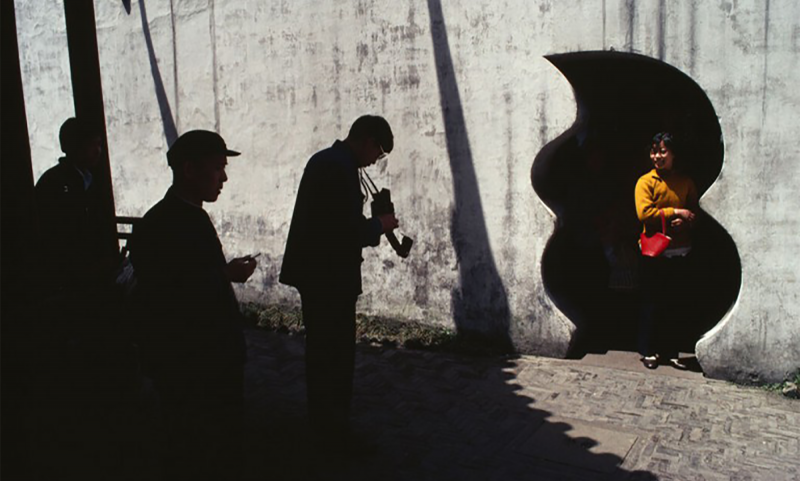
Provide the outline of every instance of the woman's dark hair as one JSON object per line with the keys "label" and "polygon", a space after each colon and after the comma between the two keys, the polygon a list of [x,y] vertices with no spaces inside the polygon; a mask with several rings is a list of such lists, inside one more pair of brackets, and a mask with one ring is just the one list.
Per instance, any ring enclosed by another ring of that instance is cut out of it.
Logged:
{"label": "woman's dark hair", "polygon": [[677,156],[677,143],[674,138],[672,134],[668,132],[660,132],[655,134],[651,142],[651,150],[654,150],[660,147],[660,143],[663,142],[666,148],[672,151],[675,156]]}

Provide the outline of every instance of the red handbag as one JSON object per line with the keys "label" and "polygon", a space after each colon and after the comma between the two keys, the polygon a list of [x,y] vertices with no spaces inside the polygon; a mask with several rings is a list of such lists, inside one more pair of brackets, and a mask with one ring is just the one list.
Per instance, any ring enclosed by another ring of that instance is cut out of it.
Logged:
{"label": "red handbag", "polygon": [[640,236],[641,251],[642,255],[649,257],[658,257],[665,251],[671,242],[671,238],[665,234],[666,230],[666,220],[663,210],[659,210],[662,222],[662,232],[656,233],[651,237],[647,237],[643,231]]}

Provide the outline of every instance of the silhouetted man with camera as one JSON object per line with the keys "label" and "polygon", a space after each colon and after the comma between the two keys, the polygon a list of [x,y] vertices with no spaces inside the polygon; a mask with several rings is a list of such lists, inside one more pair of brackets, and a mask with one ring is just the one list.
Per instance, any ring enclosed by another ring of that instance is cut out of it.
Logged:
{"label": "silhouetted man with camera", "polygon": [[309,421],[323,447],[332,450],[346,449],[350,441],[349,420],[355,353],[355,306],[362,289],[361,279],[362,247],[379,245],[381,235],[399,227],[394,213],[368,218],[363,215],[364,195],[361,190],[358,169],[372,165],[392,151],[394,142],[390,126],[383,117],[367,115],[356,119],[344,141],[337,140],[331,147],[317,153],[308,161],[300,184],[286,246],[279,282],[293,286],[300,292],[306,339],[306,369]]}
{"label": "silhouetted man with camera", "polygon": [[246,357],[240,310],[230,282],[245,282],[254,272],[256,260],[248,256],[227,262],[215,229],[202,203],[216,201],[227,179],[225,169],[228,157],[241,155],[228,149],[223,139],[214,132],[196,130],[185,133],[174,142],[166,155],[173,174],[173,183],[162,200],[152,207],[134,228],[131,244],[131,260],[137,276],[138,321],[145,366],[161,398],[163,415],[169,438],[164,464],[166,480],[234,480],[239,478],[242,461],[243,367]]}

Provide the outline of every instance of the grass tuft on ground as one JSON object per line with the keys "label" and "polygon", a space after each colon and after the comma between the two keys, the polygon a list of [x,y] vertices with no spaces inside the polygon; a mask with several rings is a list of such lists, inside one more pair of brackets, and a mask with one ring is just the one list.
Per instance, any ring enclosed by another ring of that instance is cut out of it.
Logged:
{"label": "grass tuft on ground", "polygon": [[767,384],[761,387],[764,390],[782,395],[789,398],[796,399],[800,399],[800,392],[797,387],[800,386],[800,370],[797,370],[794,375],[790,376],[784,381],[779,383]]}
{"label": "grass tuft on ground", "polygon": [[[356,332],[357,342],[376,347],[380,346],[446,352],[478,356],[491,356],[509,354],[506,350],[495,346],[483,339],[472,336],[459,335],[455,330],[434,326],[412,321],[402,321],[385,317],[356,314]],[[264,305],[256,303],[247,303],[242,305],[242,311],[250,323],[262,329],[283,333],[298,334],[303,332],[302,315],[299,307],[280,305]]]}

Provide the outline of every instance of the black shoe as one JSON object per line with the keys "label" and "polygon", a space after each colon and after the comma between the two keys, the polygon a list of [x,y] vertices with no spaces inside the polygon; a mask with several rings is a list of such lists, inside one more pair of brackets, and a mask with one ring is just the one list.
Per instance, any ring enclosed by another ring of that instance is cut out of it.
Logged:
{"label": "black shoe", "polygon": [[645,367],[649,369],[655,369],[657,368],[659,363],[658,356],[645,356],[641,358],[641,360]]}

